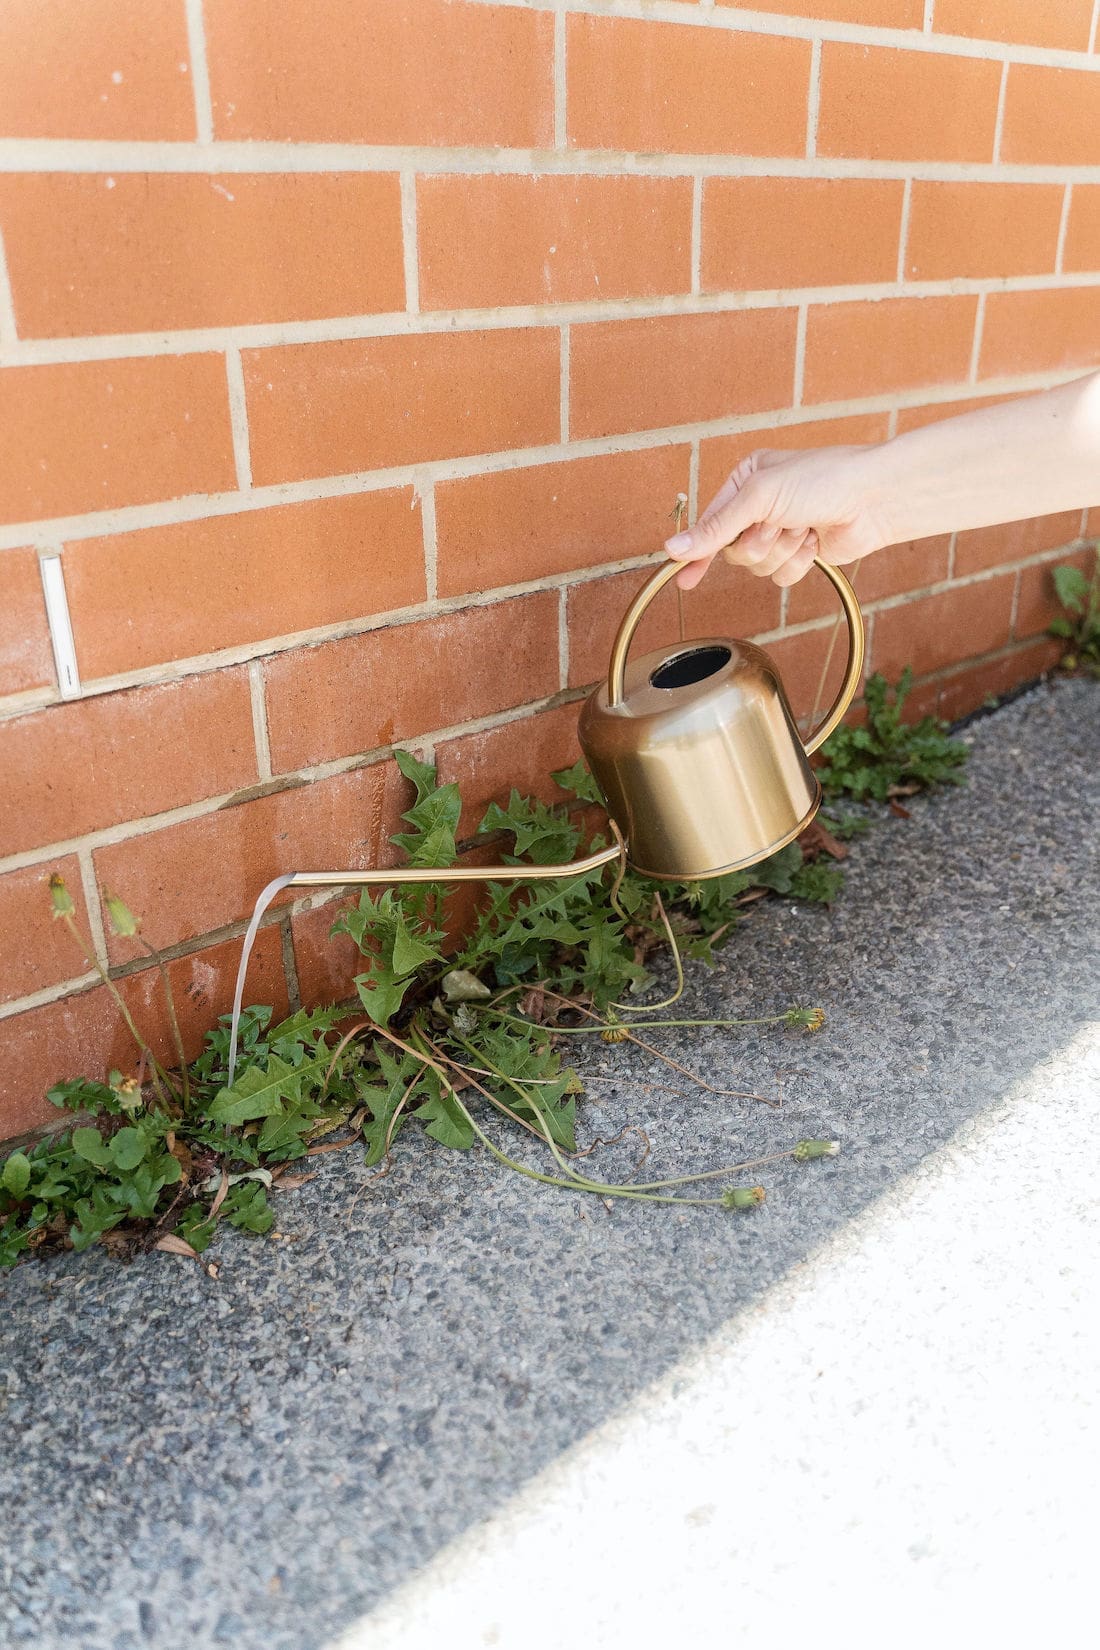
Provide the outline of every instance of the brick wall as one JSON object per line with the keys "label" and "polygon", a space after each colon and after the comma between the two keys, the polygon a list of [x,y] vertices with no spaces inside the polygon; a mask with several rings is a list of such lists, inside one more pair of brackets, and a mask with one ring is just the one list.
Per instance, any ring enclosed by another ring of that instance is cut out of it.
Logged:
{"label": "brick wall", "polygon": [[[167,960],[193,1041],[227,1004],[242,924],[257,890],[280,869],[377,863],[405,796],[389,751],[396,740],[430,751],[477,805],[573,759],[576,706],[682,490],[695,510],[754,445],[878,440],[926,420],[1072,376],[1100,360],[1100,83],[1095,0],[775,0],[762,10],[658,0],[10,0],[0,12],[0,1008],[4,1021],[0,1136],[55,1115],[41,1098],[48,1081],[131,1059],[109,1000],[46,916],[45,875],[61,870],[124,994],[159,1026],[154,973],[130,942],[107,937],[96,888],[106,882],[146,916],[146,936]],[[1090,530],[1078,513],[904,545],[860,571],[874,668],[919,671],[918,706],[953,716],[1051,663],[1049,567]],[[776,653],[800,710],[809,710],[834,617],[821,582],[790,591],[717,568],[686,606],[697,629],[755,636]],[[285,1003],[347,988],[350,957],[327,938],[332,906],[282,905],[262,934],[246,999]],[[60,564],[65,595],[46,615],[41,568]],[[673,633],[671,598],[646,635]]]}

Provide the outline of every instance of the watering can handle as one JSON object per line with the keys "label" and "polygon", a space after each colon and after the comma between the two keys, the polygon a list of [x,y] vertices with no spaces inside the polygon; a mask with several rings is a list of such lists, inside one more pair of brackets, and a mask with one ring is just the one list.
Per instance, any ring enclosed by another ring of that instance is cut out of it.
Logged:
{"label": "watering can handle", "polygon": [[[842,719],[860,684],[865,652],[865,630],[861,610],[852,585],[836,566],[816,557],[813,563],[833,584],[840,598],[848,625],[849,638],[848,655],[843,681],[833,704],[818,727],[803,745],[808,755],[821,745]],[[656,569],[639,591],[621,621],[611,652],[607,682],[609,707],[621,704],[624,698],[626,659],[634,634],[643,615],[656,595],[672,580],[684,564],[680,561],[671,559]]]}

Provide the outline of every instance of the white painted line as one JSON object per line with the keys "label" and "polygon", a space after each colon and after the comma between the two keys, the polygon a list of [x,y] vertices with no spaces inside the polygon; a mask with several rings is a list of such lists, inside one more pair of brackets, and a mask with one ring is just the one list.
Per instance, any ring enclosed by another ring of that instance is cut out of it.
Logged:
{"label": "white painted line", "polygon": [[197,137],[200,143],[211,143],[213,139],[213,124],[211,95],[206,50],[202,0],[185,0],[186,23],[188,36],[191,81],[195,108]]}
{"label": "white painted line", "polygon": [[400,194],[403,249],[403,262],[407,313],[414,316],[420,313],[416,186],[415,173],[403,170],[400,177]]}
{"label": "white painted line", "polygon": [[78,699],[82,693],[61,557],[55,552],[40,556],[40,567],[45,603],[61,697],[66,700]]}
{"label": "white painted line", "polygon": [[229,347],[225,352],[231,432],[238,488],[244,493],[252,489],[252,479],[246,395],[240,349]]}
{"label": "white painted line", "polygon": [[267,719],[263,660],[258,658],[251,661],[248,666],[252,719],[257,762],[257,772],[260,780],[267,780],[273,777]]}

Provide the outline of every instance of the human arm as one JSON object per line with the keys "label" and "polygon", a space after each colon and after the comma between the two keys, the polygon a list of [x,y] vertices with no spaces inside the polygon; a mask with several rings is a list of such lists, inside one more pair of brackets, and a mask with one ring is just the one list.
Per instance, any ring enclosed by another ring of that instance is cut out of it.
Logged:
{"label": "human arm", "polygon": [[690,531],[670,538],[665,549],[688,564],[677,579],[684,589],[698,584],[715,553],[728,546],[727,559],[781,585],[793,584],[808,571],[816,554],[838,564],[853,562],[887,545],[932,535],[1083,507],[1100,501],[1100,372],[1047,391],[939,421],[875,445],[755,453],[741,463]]}

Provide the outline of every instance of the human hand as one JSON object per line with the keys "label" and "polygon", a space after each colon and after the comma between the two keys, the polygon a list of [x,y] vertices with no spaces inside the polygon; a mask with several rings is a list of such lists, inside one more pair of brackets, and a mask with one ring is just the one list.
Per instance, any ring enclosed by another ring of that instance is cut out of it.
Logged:
{"label": "human hand", "polygon": [[807,573],[818,555],[837,565],[853,562],[892,541],[862,458],[872,448],[835,446],[804,451],[758,450],[742,460],[691,530],[672,536],[664,546],[671,556],[686,562],[676,581],[682,589],[691,589],[700,582],[716,553],[723,549],[726,559],[782,586],[793,585]]}

